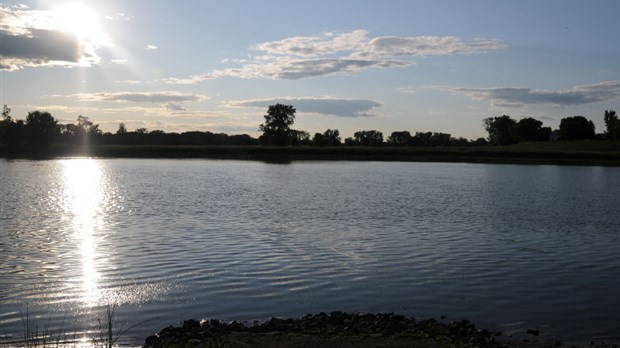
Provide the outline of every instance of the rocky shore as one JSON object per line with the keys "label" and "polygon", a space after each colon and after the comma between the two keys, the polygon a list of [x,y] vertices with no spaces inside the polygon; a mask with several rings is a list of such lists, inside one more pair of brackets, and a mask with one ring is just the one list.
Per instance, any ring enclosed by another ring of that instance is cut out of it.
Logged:
{"label": "rocky shore", "polygon": [[[501,333],[478,328],[466,319],[449,323],[432,319],[420,320],[391,313],[385,314],[355,314],[340,312],[329,313],[309,314],[299,319],[281,319],[273,318],[266,322],[247,325],[236,321],[225,323],[218,320],[188,320],[178,327],[170,326],[147,338],[143,347],[153,348],[168,347],[389,347],[551,347],[562,346],[561,342],[512,341],[503,339]],[[530,335],[537,336],[537,332],[531,330]]]}

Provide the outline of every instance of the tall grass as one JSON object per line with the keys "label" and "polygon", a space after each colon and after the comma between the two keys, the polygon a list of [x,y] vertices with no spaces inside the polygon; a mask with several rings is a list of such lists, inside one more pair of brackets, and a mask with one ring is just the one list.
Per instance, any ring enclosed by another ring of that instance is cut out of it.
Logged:
{"label": "tall grass", "polygon": [[[20,311],[23,327],[23,346],[28,348],[35,347],[47,347],[54,346],[58,347],[70,339],[70,335],[66,331],[64,327],[66,320],[66,315],[64,316],[60,326],[57,330],[52,330],[50,326],[51,316],[42,328],[33,320],[30,314],[28,304],[26,304],[25,313]],[[73,338],[75,340],[75,332]]]}
{"label": "tall grass", "polygon": [[98,325],[97,336],[91,335],[91,340],[95,347],[111,348],[127,333],[132,329],[150,320],[142,321],[127,327],[125,327],[127,323],[122,323],[119,328],[115,328],[115,312],[117,308],[117,303],[112,305],[107,305],[106,308],[105,320],[102,322],[101,318],[97,318]]}
{"label": "tall grass", "polygon": [[[76,346],[78,341],[76,328],[70,333],[65,326],[67,315],[64,316],[59,327],[55,329],[51,329],[51,315],[44,325],[40,326],[38,322],[33,317],[27,303],[24,311],[20,311],[20,315],[22,319],[23,332],[23,336],[21,340],[13,340],[5,342],[0,342],[0,347],[14,347],[39,348]],[[125,322],[118,325],[116,311],[119,305],[115,304],[110,304],[105,306],[105,315],[97,317],[95,326],[88,334],[89,341],[85,343],[98,348],[111,348],[117,345],[122,338],[132,329],[153,319],[143,321],[129,326]],[[83,342],[78,345],[83,346]]]}

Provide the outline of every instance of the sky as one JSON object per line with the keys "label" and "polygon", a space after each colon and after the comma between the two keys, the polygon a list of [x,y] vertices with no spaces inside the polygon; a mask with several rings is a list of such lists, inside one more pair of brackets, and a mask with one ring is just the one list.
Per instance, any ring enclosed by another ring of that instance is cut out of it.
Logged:
{"label": "sky", "polygon": [[314,133],[337,128],[344,139],[359,130],[380,130],[387,137],[392,131],[437,131],[471,139],[485,136],[482,119],[506,114],[516,119],[534,117],[555,130],[563,117],[582,115],[594,121],[597,132],[604,132],[604,110],[620,110],[620,0],[529,0],[511,1],[489,0],[405,0],[221,1],[105,0],[1,1],[0,42],[0,103],[10,106],[13,118],[24,119],[30,110],[48,111],[62,123],[74,123],[79,115],[86,116],[106,131],[115,132],[121,122],[130,130],[141,128],[178,132],[196,130],[257,136],[268,106],[277,103],[292,104],[297,110],[294,128]]}

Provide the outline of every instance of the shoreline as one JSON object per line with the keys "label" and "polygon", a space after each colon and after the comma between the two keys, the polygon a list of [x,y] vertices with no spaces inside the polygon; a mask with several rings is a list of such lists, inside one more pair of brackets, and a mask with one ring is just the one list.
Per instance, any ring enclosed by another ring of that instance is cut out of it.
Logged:
{"label": "shoreline", "polygon": [[217,320],[185,320],[181,326],[169,326],[161,330],[155,335],[147,337],[142,348],[181,347],[295,347],[301,348],[310,347],[439,347],[550,347],[569,346],[559,340],[549,341],[537,341],[539,331],[535,330],[527,330],[527,334],[530,338],[518,340],[511,337],[504,337],[501,332],[477,328],[474,324],[466,320],[448,322],[444,319],[427,319],[421,320],[392,313],[364,314],[356,314],[339,312],[310,314],[298,319],[282,319],[274,318],[262,323],[255,322],[249,326],[236,321],[227,323]]}
{"label": "shoreline", "polygon": [[591,141],[593,142],[547,143],[543,144],[529,143],[506,146],[453,147],[351,147],[347,146],[329,147],[299,146],[277,147],[251,146],[226,146],[222,145],[202,146],[167,145],[157,146],[144,145],[136,146],[112,145],[101,145],[85,147],[66,145],[56,145],[43,152],[36,152],[24,150],[11,152],[0,152],[0,157],[11,159],[46,159],[76,157],[113,158],[210,159],[250,160],[274,163],[287,163],[295,161],[381,161],[473,163],[551,165],[608,166],[620,166],[620,142]]}

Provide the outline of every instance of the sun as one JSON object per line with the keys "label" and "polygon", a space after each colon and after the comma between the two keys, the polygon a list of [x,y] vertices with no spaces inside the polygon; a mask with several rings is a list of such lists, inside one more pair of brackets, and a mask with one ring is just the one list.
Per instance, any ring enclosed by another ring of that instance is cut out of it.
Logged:
{"label": "sun", "polygon": [[53,9],[50,18],[52,27],[57,30],[69,33],[76,36],[83,42],[88,42],[91,44],[99,46],[105,46],[109,45],[109,38],[103,30],[100,21],[101,16],[96,13],[93,9],[81,3],[76,2],[74,3],[65,3]]}

